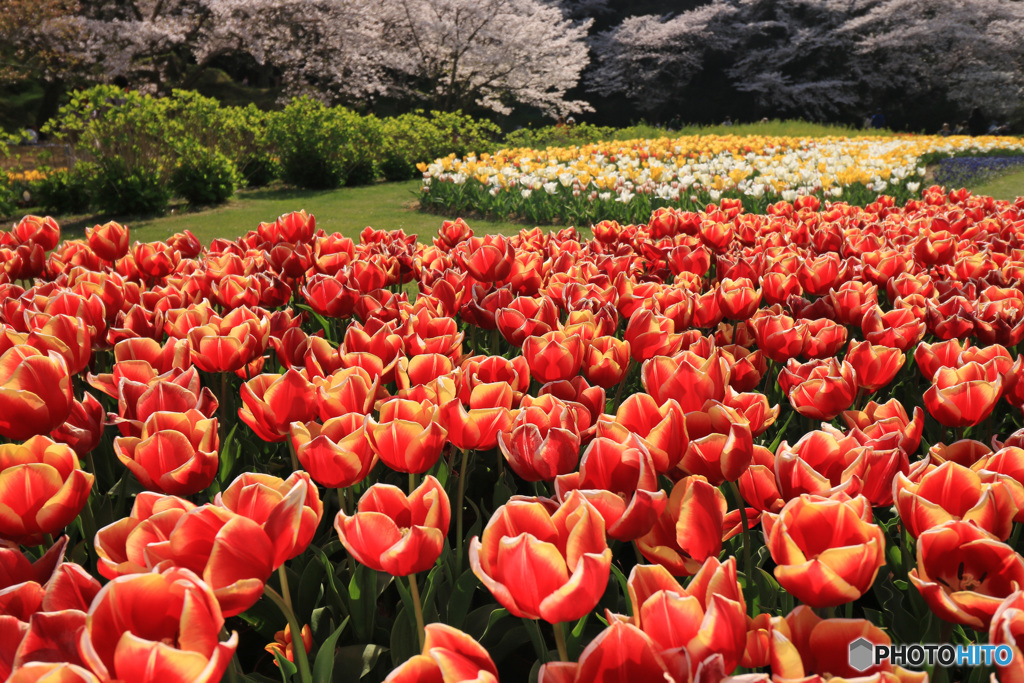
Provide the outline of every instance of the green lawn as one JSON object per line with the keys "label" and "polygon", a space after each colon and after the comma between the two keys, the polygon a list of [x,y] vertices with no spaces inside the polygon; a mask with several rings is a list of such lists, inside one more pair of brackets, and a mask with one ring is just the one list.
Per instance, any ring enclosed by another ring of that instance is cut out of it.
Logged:
{"label": "green lawn", "polygon": [[[177,232],[191,230],[205,244],[218,237],[233,239],[258,226],[259,222],[269,222],[286,213],[303,209],[317,217],[317,225],[329,233],[336,232],[355,238],[367,226],[388,230],[401,229],[426,241],[437,231],[446,216],[421,212],[417,208],[418,180],[325,191],[301,190],[284,188],[241,191],[225,205],[201,210],[189,210],[184,204],[176,207],[173,214],[157,218],[119,219],[130,227],[133,240],[148,241],[162,240]],[[477,219],[466,220],[477,234],[515,234],[528,225]],[[108,217],[84,216],[60,220],[62,229],[66,237],[82,236],[84,228]]]}
{"label": "green lawn", "polygon": [[972,188],[972,192],[977,195],[987,195],[999,199],[1012,201],[1019,196],[1024,196],[1024,170],[1003,176],[983,185]]}
{"label": "green lawn", "polygon": [[[205,244],[218,237],[235,238],[265,221],[272,221],[282,214],[303,209],[315,215],[319,226],[329,233],[336,231],[354,238],[367,226],[388,230],[401,229],[426,241],[435,234],[443,219],[456,217],[420,212],[417,207],[418,180],[325,191],[300,190],[284,188],[241,191],[227,204],[214,208],[192,210],[182,204],[176,206],[173,214],[155,218],[115,218],[131,227],[133,240],[148,241],[162,240],[177,232],[190,229]],[[1024,195],[1024,172],[1018,172],[971,189],[975,193],[1010,200]],[[467,221],[477,234],[514,234],[529,225],[471,218]],[[82,237],[85,227],[110,218],[97,216],[81,216],[60,219],[65,237]],[[558,229],[557,226],[540,226],[545,229]],[[582,232],[589,233],[588,225]]]}

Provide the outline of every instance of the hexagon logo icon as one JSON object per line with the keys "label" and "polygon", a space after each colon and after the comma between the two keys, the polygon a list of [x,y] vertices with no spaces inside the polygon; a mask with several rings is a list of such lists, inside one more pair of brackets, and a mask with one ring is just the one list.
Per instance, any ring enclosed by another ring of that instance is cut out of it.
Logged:
{"label": "hexagon logo icon", "polygon": [[862,637],[850,643],[849,648],[849,665],[856,670],[860,672],[864,672],[872,666],[874,662],[874,645],[866,639]]}

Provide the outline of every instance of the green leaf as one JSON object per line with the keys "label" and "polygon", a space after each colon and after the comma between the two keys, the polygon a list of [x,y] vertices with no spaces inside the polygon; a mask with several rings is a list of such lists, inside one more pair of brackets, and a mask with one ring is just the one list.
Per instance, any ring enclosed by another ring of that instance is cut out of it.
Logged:
{"label": "green leaf", "polygon": [[348,623],[348,618],[345,618],[331,636],[327,638],[318,650],[312,669],[313,683],[328,683],[332,680],[332,675],[335,662],[335,650],[338,639]]}
{"label": "green leaf", "polygon": [[306,615],[310,614],[318,605],[322,592],[326,570],[323,564],[317,561],[312,561],[307,564],[298,583],[298,594],[296,603],[297,615],[301,621],[306,621]]}
{"label": "green leaf", "polygon": [[[363,678],[372,672],[382,654],[388,651],[388,648],[382,645],[370,644],[368,645],[353,645],[340,648],[335,659],[336,665],[340,665],[344,682],[355,682]],[[314,675],[314,683],[324,683],[318,680]]]}
{"label": "green leaf", "polygon": [[[620,569],[615,564],[611,564],[611,571],[617,581],[624,596],[629,596],[628,585],[628,580]],[[627,607],[627,612],[628,616],[634,616],[632,613],[632,605],[631,601],[627,599],[626,601]]]}
{"label": "green leaf", "polygon": [[463,623],[470,606],[477,587],[481,585],[479,580],[470,568],[457,580],[452,594],[447,603],[447,623],[454,624]]}
{"label": "green leaf", "polygon": [[396,667],[420,652],[414,614],[412,609],[403,606],[396,617],[391,632],[391,652],[392,664]]}
{"label": "green leaf", "polygon": [[358,641],[371,643],[376,611],[376,586],[377,581],[376,572],[360,564],[356,564],[356,571],[349,584],[348,597],[349,612],[352,618],[352,625]]}
{"label": "green leaf", "polygon": [[283,656],[281,653],[275,651],[274,656],[279,667],[281,676],[283,683],[289,683],[296,674],[297,673],[297,669],[296,665]]}

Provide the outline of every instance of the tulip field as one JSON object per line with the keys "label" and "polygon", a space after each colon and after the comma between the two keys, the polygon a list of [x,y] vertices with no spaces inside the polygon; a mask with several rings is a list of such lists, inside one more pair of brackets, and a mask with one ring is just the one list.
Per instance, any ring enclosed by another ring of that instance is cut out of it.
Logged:
{"label": "tulip field", "polygon": [[643,224],[654,210],[664,207],[695,211],[724,198],[740,199],[748,212],[763,213],[769,204],[807,195],[865,205],[884,195],[893,197],[901,204],[911,198],[919,198],[929,160],[960,154],[1024,154],[1024,144],[1016,137],[927,136],[906,134],[894,136],[830,137],[793,137],[758,135],[688,135],[683,137],[600,142],[581,146],[503,149],[493,153],[458,157],[454,154],[417,165],[422,174],[421,204],[454,213],[477,214],[504,219],[518,217],[540,224],[584,225],[605,220]]}
{"label": "tulip field", "polygon": [[[879,190],[862,207],[839,197],[788,195],[754,213],[728,195],[695,207],[659,207],[638,221],[596,220],[589,239],[574,228],[482,237],[463,219],[443,221],[432,241],[368,226],[355,239],[318,230],[315,217],[300,210],[204,246],[188,231],[159,242],[133,242],[131,227],[110,222],[64,242],[55,219],[27,215],[0,237],[0,681],[298,682],[794,682],[1024,681],[1024,558],[1018,551],[1024,511],[1024,205],[934,186],[900,199]],[[1005,645],[1014,656],[997,666],[915,666],[886,660],[859,667],[848,655],[858,637],[879,645],[932,643]]]}

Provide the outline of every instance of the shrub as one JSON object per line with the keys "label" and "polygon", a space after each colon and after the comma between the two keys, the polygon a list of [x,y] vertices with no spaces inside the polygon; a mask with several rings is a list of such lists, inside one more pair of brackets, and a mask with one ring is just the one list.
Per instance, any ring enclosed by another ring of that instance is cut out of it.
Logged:
{"label": "shrub", "polygon": [[374,116],[363,117],[352,111],[341,107],[330,108],[307,96],[292,101],[284,110],[271,119],[271,137],[279,152],[283,178],[286,182],[301,187],[315,189],[332,189],[342,185],[372,182],[378,175],[376,155],[383,139],[380,121]]}
{"label": "shrub", "polygon": [[143,166],[132,166],[116,158],[91,165],[90,182],[96,207],[103,213],[117,215],[146,215],[163,213],[167,209],[171,196],[171,191],[162,168],[151,168]]}
{"label": "shrub", "polygon": [[172,177],[172,182],[175,192],[193,205],[206,205],[223,203],[233,195],[240,181],[240,175],[233,161],[217,150],[197,145],[186,151]]}
{"label": "shrub", "polygon": [[[45,170],[45,176],[33,184],[32,193],[35,201],[44,213],[55,215],[71,215],[86,213],[91,205],[90,180],[82,169],[76,167],[72,169]],[[92,169],[87,166],[83,168],[87,171]]]}

